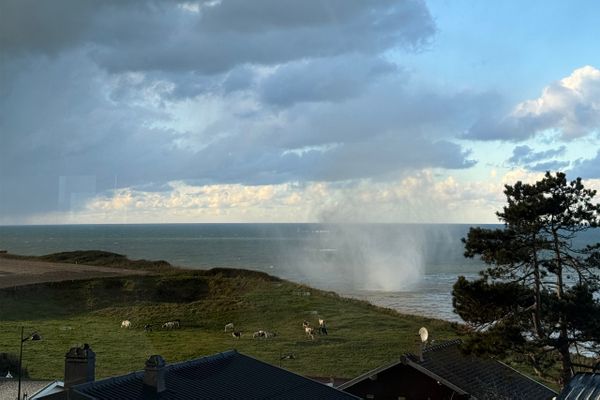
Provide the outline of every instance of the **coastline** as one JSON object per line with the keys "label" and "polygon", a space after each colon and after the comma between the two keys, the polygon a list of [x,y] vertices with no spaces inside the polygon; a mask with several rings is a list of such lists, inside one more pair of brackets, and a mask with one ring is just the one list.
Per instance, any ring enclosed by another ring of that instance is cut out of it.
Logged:
{"label": "coastline", "polygon": [[[87,272],[57,283],[51,273],[69,267],[62,263],[26,261],[3,258],[3,270],[19,278],[24,286],[0,288],[0,299],[4,307],[0,311],[0,352],[18,353],[18,340],[14,340],[23,325],[27,330],[40,332],[45,340],[39,344],[30,346],[26,355],[30,377],[56,379],[64,366],[63,352],[75,343],[90,343],[98,353],[111,355],[98,360],[97,377],[109,377],[143,366],[145,354],[161,354],[170,362],[176,362],[234,347],[250,356],[276,364],[281,364],[280,354],[294,352],[296,359],[284,361],[287,368],[296,373],[313,376],[336,376],[349,378],[389,362],[401,354],[416,348],[416,332],[425,325],[440,340],[454,339],[464,333],[459,325],[441,320],[402,314],[392,309],[379,307],[365,301],[349,298],[256,271],[218,268],[208,270],[170,269],[144,271],[70,264],[71,269],[84,268]],[[329,334],[312,340],[306,336],[302,324],[306,319],[317,325],[317,317],[324,317],[328,322]],[[231,321],[245,334],[238,341],[223,331],[223,326]],[[278,336],[268,341],[253,339],[252,333],[260,329],[276,332]],[[153,262],[128,260],[115,265],[152,269]],[[182,327],[176,331],[160,329],[164,322],[179,318]],[[14,268],[26,265],[32,268],[29,272],[14,273]],[[131,329],[124,330],[120,327],[123,320],[131,320]],[[27,284],[32,276],[47,283]],[[82,260],[90,252],[81,252],[75,255]],[[147,323],[156,328],[149,332],[143,328]],[[100,273],[99,278],[92,278],[92,273]],[[111,278],[106,274],[121,274]]]}

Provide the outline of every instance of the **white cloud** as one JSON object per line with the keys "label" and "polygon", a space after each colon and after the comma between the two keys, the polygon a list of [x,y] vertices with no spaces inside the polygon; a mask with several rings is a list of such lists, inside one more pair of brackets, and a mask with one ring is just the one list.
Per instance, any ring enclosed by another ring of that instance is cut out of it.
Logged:
{"label": "white cloud", "polygon": [[170,182],[168,190],[154,192],[128,188],[115,190],[108,194],[90,199],[83,209],[73,209],[64,213],[49,213],[44,217],[36,216],[34,221],[91,222],[117,223],[162,222],[340,222],[412,222],[416,223],[451,222],[495,222],[495,213],[502,199],[502,185],[500,179],[464,184],[451,175],[441,177],[430,170],[423,170],[413,175],[385,182],[379,182],[368,179],[340,182],[288,183],[264,185],[221,184],[197,186],[178,181]]}
{"label": "white cloud", "polygon": [[575,70],[568,76],[544,88],[540,97],[517,104],[509,114],[499,119],[489,117],[485,120],[481,120],[471,128],[465,136],[470,139],[489,140],[503,140],[522,141],[544,132],[553,131],[558,133],[563,140],[570,140],[589,135],[596,135],[600,130],[600,70],[592,66],[585,66]]}
{"label": "white cloud", "polygon": [[555,129],[561,132],[564,139],[570,139],[597,132],[600,127],[600,70],[590,66],[585,66],[576,70],[569,76],[545,88],[540,98],[523,102],[516,107],[511,117],[529,124],[535,133],[548,129]]}
{"label": "white cloud", "polygon": [[[178,181],[169,182],[168,190],[154,192],[128,188],[115,190],[109,194],[89,199],[84,208],[32,216],[26,223],[148,223],[175,222],[323,222],[342,223],[346,222],[455,223],[498,223],[496,214],[505,204],[504,185],[513,185],[518,181],[533,183],[543,178],[543,173],[518,168],[501,174],[497,171],[486,179],[466,182],[451,174],[440,174],[440,171],[422,170],[412,175],[385,182],[378,182],[368,179],[335,183],[319,182],[307,184],[291,183],[264,185],[221,184],[197,186]],[[586,179],[583,184],[588,188],[600,190],[600,179]],[[5,217],[0,223],[11,223]]]}

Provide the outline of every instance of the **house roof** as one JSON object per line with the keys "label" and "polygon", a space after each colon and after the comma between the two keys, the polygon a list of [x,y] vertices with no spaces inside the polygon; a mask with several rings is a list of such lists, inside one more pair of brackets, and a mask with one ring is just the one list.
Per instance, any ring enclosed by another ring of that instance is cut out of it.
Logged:
{"label": "house roof", "polygon": [[[217,398],[240,399],[303,399],[308,398],[331,399],[357,399],[354,396],[275,366],[263,362],[233,350],[210,356],[165,366],[165,391],[160,395],[161,400],[184,399],[212,399]],[[72,390],[95,399],[143,399],[143,371],[138,371],[129,374],[74,386]]]}
{"label": "house roof", "polygon": [[498,399],[550,399],[557,394],[549,388],[524,375],[505,364],[488,357],[483,358],[472,355],[463,354],[460,349],[461,340],[454,340],[425,348],[423,352],[423,362],[416,354],[406,354],[398,361],[366,373],[338,387],[341,389],[345,389],[374,375],[400,364],[404,364],[416,369],[436,380],[460,394],[468,394],[477,399],[493,398]]}
{"label": "house roof", "polygon": [[582,400],[600,400],[600,373],[578,373],[568,383],[557,398],[559,400],[571,400],[575,399]]}
{"label": "house roof", "polygon": [[455,340],[428,348],[424,352],[423,361],[420,361],[418,356],[411,354],[406,357],[408,365],[420,366],[434,374],[444,378],[462,389],[477,398],[484,399],[488,397],[502,395],[512,399],[549,399],[556,395],[556,392],[526,376],[505,364],[488,357],[477,357],[473,355],[463,354],[460,349],[461,340]]}
{"label": "house roof", "polygon": [[50,395],[60,393],[64,391],[64,381],[55,380],[55,381],[50,382],[45,386],[41,388],[36,392],[30,395],[31,400],[43,398]]}
{"label": "house roof", "polygon": [[[14,378],[10,379],[0,378],[0,400],[13,400],[17,398],[18,388],[18,379]],[[50,383],[48,381],[44,381],[22,380],[21,385],[21,393],[23,394],[27,393],[29,396]]]}

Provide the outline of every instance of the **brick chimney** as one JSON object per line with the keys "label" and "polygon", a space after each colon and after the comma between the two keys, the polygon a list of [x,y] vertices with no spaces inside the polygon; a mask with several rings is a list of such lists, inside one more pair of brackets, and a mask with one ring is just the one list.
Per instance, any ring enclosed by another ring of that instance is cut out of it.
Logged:
{"label": "brick chimney", "polygon": [[87,343],[82,347],[73,347],[66,353],[65,362],[64,387],[68,388],[74,385],[94,381],[95,379],[95,354],[91,349]]}
{"label": "brick chimney", "polygon": [[166,361],[159,355],[151,355],[145,363],[143,382],[144,398],[151,399],[159,398],[161,393],[165,391],[166,387],[165,382]]}

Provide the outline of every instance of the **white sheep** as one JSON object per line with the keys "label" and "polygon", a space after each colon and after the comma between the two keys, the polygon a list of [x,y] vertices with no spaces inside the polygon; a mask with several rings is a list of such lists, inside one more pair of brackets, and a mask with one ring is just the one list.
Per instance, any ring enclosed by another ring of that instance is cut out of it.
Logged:
{"label": "white sheep", "polygon": [[266,338],[266,332],[262,330],[260,330],[253,333],[253,338],[257,338],[261,337]]}
{"label": "white sheep", "polygon": [[309,337],[313,340],[314,340],[314,336],[315,332],[314,328],[308,326],[304,328],[307,335]]}

